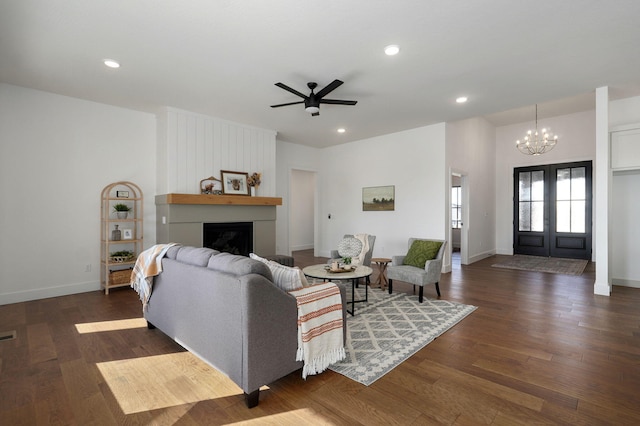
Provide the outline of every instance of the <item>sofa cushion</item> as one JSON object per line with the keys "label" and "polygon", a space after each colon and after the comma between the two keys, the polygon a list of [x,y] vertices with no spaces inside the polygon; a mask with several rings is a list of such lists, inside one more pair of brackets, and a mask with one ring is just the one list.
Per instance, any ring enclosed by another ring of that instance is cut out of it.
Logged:
{"label": "sofa cushion", "polygon": [[221,253],[217,251],[210,248],[203,247],[199,247],[181,246],[177,251],[175,259],[180,262],[196,266],[207,266],[211,257]]}
{"label": "sofa cushion", "polygon": [[258,274],[263,276],[269,280],[274,281],[270,270],[268,266],[261,262],[259,262],[244,256],[229,254],[231,253],[222,252],[210,258],[208,263],[206,266],[211,269],[230,274],[237,275]]}
{"label": "sofa cushion", "polygon": [[165,257],[174,260],[176,260],[177,254],[180,249],[181,247],[182,249],[182,245],[178,244],[175,245],[169,248],[170,249],[166,252]]}
{"label": "sofa cushion", "polygon": [[420,268],[424,268],[426,261],[434,259],[437,255],[442,243],[442,242],[423,240],[415,240],[412,244],[407,254],[404,259],[404,265],[411,265]]}

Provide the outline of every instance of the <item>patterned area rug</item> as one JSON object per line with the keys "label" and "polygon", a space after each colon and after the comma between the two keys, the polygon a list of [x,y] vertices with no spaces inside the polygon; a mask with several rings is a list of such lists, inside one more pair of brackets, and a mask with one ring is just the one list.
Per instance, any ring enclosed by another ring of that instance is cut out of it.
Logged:
{"label": "patterned area rug", "polygon": [[514,255],[507,259],[492,265],[493,267],[511,269],[524,270],[542,272],[571,275],[581,275],[588,263],[588,260],[572,259],[557,258],[523,255]]}
{"label": "patterned area rug", "polygon": [[[370,288],[368,298],[369,302],[356,304],[355,316],[348,316],[347,323],[348,334],[347,339],[347,357],[342,362],[332,365],[330,369],[368,386],[459,322],[476,309],[476,307],[443,300],[424,299],[422,304],[418,303],[418,297],[401,293],[388,294],[388,292]],[[356,299],[364,297],[364,288],[356,288]],[[350,300],[350,286],[348,286],[348,296]]]}

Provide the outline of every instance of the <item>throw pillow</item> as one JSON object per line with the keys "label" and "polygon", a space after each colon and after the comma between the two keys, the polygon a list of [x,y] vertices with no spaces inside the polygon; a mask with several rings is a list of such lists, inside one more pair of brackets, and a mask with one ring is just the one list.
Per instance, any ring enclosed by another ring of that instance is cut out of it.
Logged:
{"label": "throw pillow", "polygon": [[272,261],[268,261],[267,265],[269,266],[273,276],[274,284],[284,291],[290,291],[297,290],[308,285],[306,278],[299,267],[288,267]]}
{"label": "throw pillow", "polygon": [[362,242],[358,239],[354,237],[345,237],[339,242],[338,247],[338,252],[341,257],[348,257],[353,258],[359,256],[362,250],[363,246]]}
{"label": "throw pillow", "polygon": [[424,269],[426,261],[434,259],[436,257],[439,250],[442,245],[442,242],[423,240],[415,240],[412,244],[404,260],[403,264],[413,266]]}

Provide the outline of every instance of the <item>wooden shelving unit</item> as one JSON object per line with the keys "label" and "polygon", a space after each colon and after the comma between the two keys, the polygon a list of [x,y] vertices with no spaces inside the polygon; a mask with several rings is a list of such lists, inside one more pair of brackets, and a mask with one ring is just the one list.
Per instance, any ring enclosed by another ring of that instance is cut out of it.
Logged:
{"label": "wooden shelving unit", "polygon": [[[143,251],[143,195],[140,187],[131,182],[121,181],[106,186],[103,190],[101,196],[101,287],[108,295],[110,288],[129,286],[130,282],[129,277],[138,255]],[[117,204],[125,204],[131,208],[126,218],[119,218],[113,207]],[[132,253],[130,257],[116,256],[112,254],[127,251]],[[114,239],[114,232],[117,228],[120,232],[120,240]]]}

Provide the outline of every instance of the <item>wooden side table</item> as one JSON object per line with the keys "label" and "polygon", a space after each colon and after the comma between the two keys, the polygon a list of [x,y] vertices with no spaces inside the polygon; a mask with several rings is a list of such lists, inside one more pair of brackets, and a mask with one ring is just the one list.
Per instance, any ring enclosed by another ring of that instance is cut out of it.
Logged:
{"label": "wooden side table", "polygon": [[393,260],[389,258],[372,258],[371,261],[377,265],[379,273],[376,283],[383,291],[388,284],[388,281],[386,275],[386,271],[388,264]]}

